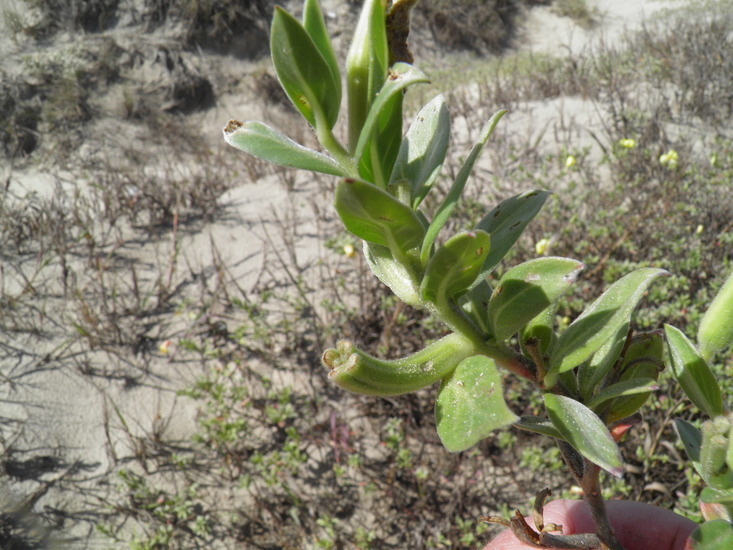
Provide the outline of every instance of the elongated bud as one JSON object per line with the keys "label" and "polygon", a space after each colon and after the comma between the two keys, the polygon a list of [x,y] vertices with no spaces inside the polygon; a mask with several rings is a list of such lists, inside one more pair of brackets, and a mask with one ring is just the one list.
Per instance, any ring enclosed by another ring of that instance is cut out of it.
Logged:
{"label": "elongated bud", "polygon": [[729,445],[728,438],[719,432],[719,429],[723,427],[723,422],[716,423],[712,420],[704,423],[702,427],[702,444],[700,452],[700,473],[703,478],[711,487],[722,490],[730,488],[733,484],[733,472],[726,466],[726,457]]}
{"label": "elongated bud", "polygon": [[710,305],[707,311],[701,320],[698,333],[699,348],[702,355],[706,360],[710,360],[715,354],[733,343],[733,274],[731,274]]}
{"label": "elongated bud", "polygon": [[386,32],[384,0],[366,0],[363,7],[346,60],[347,85],[349,120],[349,139],[350,149],[353,154],[363,126],[373,101],[386,79],[388,64],[388,49]]}
{"label": "elongated bud", "polygon": [[350,341],[339,341],[336,349],[325,350],[322,359],[323,363],[331,370],[329,376],[337,385],[351,392],[370,395],[387,396],[398,395],[415,391],[428,386],[442,379],[453,371],[463,359],[476,354],[474,346],[466,339],[456,334],[451,334],[437,341],[418,352],[405,358],[389,361],[376,358],[356,348]]}

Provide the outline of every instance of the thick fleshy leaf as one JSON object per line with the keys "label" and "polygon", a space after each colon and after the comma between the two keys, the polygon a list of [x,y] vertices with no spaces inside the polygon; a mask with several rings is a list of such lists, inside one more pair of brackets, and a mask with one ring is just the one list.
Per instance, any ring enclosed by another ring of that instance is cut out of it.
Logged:
{"label": "thick fleshy leaf", "polygon": [[564,440],[563,436],[549,419],[533,416],[526,415],[520,417],[520,420],[514,425],[518,428],[535,433],[555,438],[555,439]]}
{"label": "thick fleshy leaf", "polygon": [[271,33],[271,57],[277,75],[286,93],[295,106],[314,128],[323,123],[332,128],[338,119],[341,82],[335,79],[330,67],[305,29],[293,16],[280,7],[276,7],[273,19]]}
{"label": "thick fleshy leaf", "polygon": [[640,394],[646,394],[659,388],[655,379],[649,378],[637,378],[621,381],[611,385],[600,391],[587,402],[588,407],[595,410],[598,407],[612,399]]}
{"label": "thick fleshy leaf", "polygon": [[718,352],[733,344],[733,274],[731,274],[710,305],[700,323],[698,334],[698,340],[700,352],[705,359],[709,360]]}
{"label": "thick fleshy leaf", "polygon": [[[400,122],[401,123],[401,102],[395,102],[395,98],[401,98],[404,90],[409,86],[413,84],[429,82],[428,76],[414,66],[403,63],[397,63],[390,69],[389,77],[385,82],[372,104],[360,134],[355,151],[355,157],[361,163],[369,144],[374,138],[375,134],[384,133],[384,128],[393,128],[391,121],[394,117],[396,106],[399,106]],[[401,124],[398,130],[397,146],[396,151],[398,150],[402,135]],[[389,178],[390,173],[384,175]]]}
{"label": "thick fleshy leaf", "polygon": [[402,141],[390,180],[390,188],[395,190],[398,197],[416,209],[428,193],[437,178],[445,158],[450,134],[450,118],[444,96],[438,95],[419,111]]}
{"label": "thick fleshy leaf", "polygon": [[444,302],[457,296],[467,289],[475,279],[490,248],[490,238],[488,234],[482,231],[460,233],[454,236],[439,248],[430,260],[421,284],[421,295],[425,301],[438,302]]}
{"label": "thick fleshy leaf", "polygon": [[706,522],[699,527],[692,533],[691,538],[693,541],[693,548],[701,550],[730,550],[733,546],[733,525],[727,521],[718,519]]}
{"label": "thick fleshy leaf", "polygon": [[700,500],[705,503],[714,503],[733,504],[733,491],[728,490],[724,491],[718,490],[708,487],[700,493]]}
{"label": "thick fleshy leaf", "polygon": [[446,223],[460,198],[469,176],[475,164],[499,121],[507,111],[498,111],[491,118],[484,127],[478,141],[473,147],[467,158],[464,162],[448,193],[440,205],[427,231],[420,254],[422,265],[427,265],[433,245],[438,234]]}
{"label": "thick fleshy leaf", "polygon": [[438,394],[435,407],[437,431],[444,446],[451,452],[458,452],[468,449],[495,430],[512,424],[518,420],[517,416],[509,409],[504,400],[500,375],[493,360],[483,356],[474,356],[463,360],[452,374],[444,380]]}
{"label": "thick fleshy leaf", "polygon": [[355,235],[368,242],[389,247],[393,252],[398,251],[404,253],[420,244],[424,234],[424,227],[412,209],[402,203],[386,192],[369,183],[352,179],[344,179],[337,186],[335,196],[335,207],[346,228]]}
{"label": "thick fleshy leaf", "polygon": [[553,351],[550,362],[552,372],[564,372],[577,366],[587,359],[616,334],[623,325],[628,323],[634,309],[643,296],[651,282],[666,271],[654,268],[643,268],[630,273],[615,283],[594,302],[561,334]]}
{"label": "thick fleshy leaf", "polygon": [[699,506],[705,521],[724,520],[730,523],[733,518],[733,491],[729,490],[720,491],[707,486],[700,492],[700,502]]}
{"label": "thick fleshy leaf", "polygon": [[679,438],[682,442],[689,459],[694,464],[699,463],[700,457],[700,452],[702,444],[702,434],[700,430],[688,421],[681,419],[675,419],[675,426]]}
{"label": "thick fleshy leaf", "polygon": [[372,272],[401,300],[408,305],[418,308],[422,307],[419,291],[419,285],[414,274],[402,263],[396,260],[388,247],[375,244],[364,241],[364,256]]}
{"label": "thick fleshy leaf", "polygon": [[478,224],[476,228],[488,232],[492,238],[492,250],[488,257],[482,270],[482,274],[489,274],[503,258],[524,230],[527,225],[538,213],[551,193],[547,191],[537,190],[523,193],[503,201],[487,214]]}
{"label": "thick fleshy leaf", "polygon": [[575,400],[564,396],[547,393],[543,397],[549,418],[565,440],[573,446],[585,458],[618,477],[622,476],[622,460],[619,450],[610,433],[604,424],[592,410]]}
{"label": "thick fleshy leaf", "polygon": [[332,76],[333,81],[338,84],[334,90],[336,93],[336,102],[340,106],[342,97],[341,82],[341,76],[337,59],[335,55],[318,0],[305,0],[305,4],[303,10],[303,26],[328,66]]}
{"label": "thick fleshy leaf", "polygon": [[[634,336],[624,354],[623,362],[620,368],[620,375],[617,381],[622,382],[641,379],[650,379],[656,381],[664,367],[663,357],[664,353],[664,339],[661,330]],[[607,410],[605,419],[608,424],[632,415],[640,409],[651,394],[642,392],[636,395],[616,398]]]}
{"label": "thick fleshy leaf", "polygon": [[402,114],[403,98],[402,94],[395,94],[382,107],[378,117],[376,126],[372,130],[372,136],[367,142],[359,160],[358,169],[360,177],[375,184],[381,188],[387,188],[387,183],[392,172],[395,160],[399,150],[402,138]]}
{"label": "thick fleshy leaf", "polygon": [[710,417],[721,415],[723,411],[723,403],[720,388],[706,361],[695,348],[686,336],[678,329],[669,325],[665,325],[665,333],[670,354],[671,367],[675,376],[690,400],[702,411]]}
{"label": "thick fleshy leaf", "polygon": [[[532,319],[522,330],[520,336],[520,344],[524,353],[531,356],[535,353],[539,354],[543,364],[548,365],[550,354],[556,341],[557,337],[554,331],[554,322],[557,306],[557,304],[552,304]],[[530,350],[536,348],[536,352]]]}
{"label": "thick fleshy leaf", "polygon": [[620,326],[614,335],[605,341],[601,347],[594,353],[589,360],[585,361],[579,365],[577,375],[580,391],[584,401],[590,398],[595,391],[597,386],[607,375],[618,360],[628,338],[629,328],[628,322]]}
{"label": "thick fleshy leaf", "polygon": [[339,176],[346,176],[345,171],[330,157],[302,146],[263,123],[254,121],[248,121],[243,123],[236,121],[230,121],[223,131],[225,141],[230,145],[263,160],[279,165]]}
{"label": "thick fleshy leaf", "polygon": [[509,338],[562,296],[569,291],[584,265],[576,260],[552,257],[554,258],[539,258],[525,262],[509,270],[502,276],[491,297],[488,308],[488,313],[491,331],[499,341]]}

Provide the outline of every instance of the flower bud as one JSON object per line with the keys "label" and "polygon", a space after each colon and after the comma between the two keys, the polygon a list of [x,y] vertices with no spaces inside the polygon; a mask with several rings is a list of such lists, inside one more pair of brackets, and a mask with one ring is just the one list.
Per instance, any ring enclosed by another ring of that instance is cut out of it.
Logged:
{"label": "flower bud", "polygon": [[388,64],[388,49],[386,32],[384,0],[366,0],[363,7],[346,60],[346,68],[349,120],[349,143],[352,154],[356,146],[361,131],[373,101],[386,79]]}
{"label": "flower bud", "polygon": [[331,370],[329,377],[340,387],[355,393],[384,396],[398,395],[419,390],[444,378],[452,372],[464,358],[477,354],[474,346],[465,338],[456,334],[451,334],[410,356],[396,360],[383,360],[372,356],[356,348],[351,342],[341,341],[337,343],[337,348],[326,350],[322,358],[323,363]]}

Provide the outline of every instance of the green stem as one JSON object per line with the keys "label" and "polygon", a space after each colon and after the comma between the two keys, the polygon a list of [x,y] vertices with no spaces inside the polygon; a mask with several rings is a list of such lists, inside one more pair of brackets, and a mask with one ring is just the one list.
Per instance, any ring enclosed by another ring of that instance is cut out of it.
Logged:
{"label": "green stem", "polygon": [[443,304],[428,304],[430,310],[453,330],[472,342],[479,352],[494,360],[500,366],[520,377],[528,380],[539,385],[535,365],[526,358],[503,343],[487,342],[485,337],[475,324],[465,315],[452,306],[451,301]]}
{"label": "green stem", "polygon": [[358,175],[353,157],[348,152],[335,137],[327,121],[323,112],[319,109],[314,110],[316,121],[316,136],[321,144],[333,157],[350,177],[358,178]]}

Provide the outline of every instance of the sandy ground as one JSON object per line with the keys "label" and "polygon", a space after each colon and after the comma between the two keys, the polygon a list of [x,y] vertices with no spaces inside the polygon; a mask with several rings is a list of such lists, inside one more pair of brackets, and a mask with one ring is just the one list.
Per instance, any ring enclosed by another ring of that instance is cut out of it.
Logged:
{"label": "sandy ground", "polygon": [[[2,376],[12,382],[0,385],[0,429],[4,446],[17,465],[39,465],[24,478],[11,477],[5,488],[14,499],[22,499],[45,487],[35,504],[36,510],[75,510],[79,518],[88,512],[87,521],[71,521],[62,535],[72,538],[71,548],[109,548],[109,540],[94,534],[94,500],[80,496],[85,491],[104,491],[104,478],[114,465],[113,456],[121,457],[132,454],[130,435],[121,426],[115,409],[125,418],[133,436],[157,431],[170,440],[186,440],[195,428],[195,404],[177,398],[175,392],[189,384],[199,372],[170,368],[170,361],[159,353],[150,363],[149,371],[132,385],[129,372],[121,366],[105,365],[108,356],[101,354],[93,360],[111,376],[88,377],[70,362],[62,359],[65,342],[53,336],[45,338],[0,335],[5,354],[0,365]],[[316,237],[306,188],[291,194],[273,177],[252,183],[240,176],[241,182],[223,197],[224,211],[220,219],[182,238],[179,262],[203,271],[213,269],[211,243],[215,243],[219,255],[244,290],[250,289],[261,272],[268,236],[279,231],[272,206],[285,204],[291,214],[299,217],[298,262],[310,266],[321,252]],[[619,0],[590,2],[600,14],[600,24],[588,31],[578,27],[569,19],[557,16],[551,8],[539,7],[531,11],[519,43],[519,49],[561,55],[567,52],[579,53],[600,40],[613,41],[623,30],[638,28],[644,18],[672,4],[666,1]],[[530,135],[550,126],[566,124],[571,118],[587,128],[596,125],[598,115],[590,103],[580,98],[562,98],[552,101],[527,104],[511,114],[511,131],[523,126]],[[220,96],[217,107],[199,116],[202,130],[214,142],[228,118],[267,118],[268,109],[253,109],[235,95]],[[53,167],[11,171],[6,165],[0,172],[17,193],[48,192],[54,179]],[[157,243],[157,250],[143,244],[139,256],[157,257],[166,244]],[[545,132],[550,147],[552,132]],[[49,457],[44,463],[37,457]]]}

